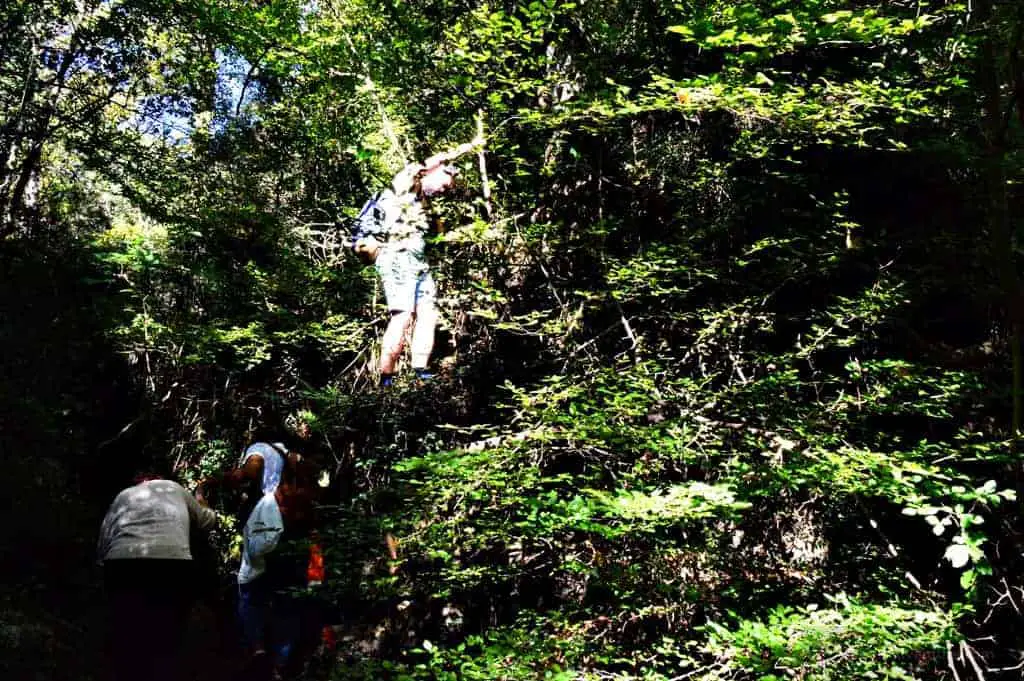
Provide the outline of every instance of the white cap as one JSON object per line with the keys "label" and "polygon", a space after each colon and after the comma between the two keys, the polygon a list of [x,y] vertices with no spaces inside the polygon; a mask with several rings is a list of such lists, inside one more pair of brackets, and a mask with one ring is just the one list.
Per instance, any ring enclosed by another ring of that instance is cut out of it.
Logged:
{"label": "white cap", "polygon": [[423,165],[418,163],[410,163],[395,175],[392,185],[393,189],[396,194],[405,194],[412,190],[416,177],[425,169]]}

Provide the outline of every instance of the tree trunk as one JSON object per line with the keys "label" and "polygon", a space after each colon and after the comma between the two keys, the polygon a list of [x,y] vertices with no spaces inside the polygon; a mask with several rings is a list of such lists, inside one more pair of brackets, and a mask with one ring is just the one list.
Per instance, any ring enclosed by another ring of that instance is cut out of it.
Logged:
{"label": "tree trunk", "polygon": [[[38,61],[43,59],[42,45],[33,42],[33,53],[26,76],[25,95],[19,113],[21,120],[20,129],[21,143],[26,151],[16,170],[12,166],[9,176],[4,178],[4,184],[9,185],[12,176],[16,173],[17,178],[9,193],[0,197],[0,238],[13,234],[24,221],[35,213],[30,189],[39,176],[43,150],[52,133],[51,123],[59,107],[68,74],[78,55],[79,36],[76,32],[71,35],[68,48],[64,53],[56,70],[52,84],[43,90],[38,87]],[[47,96],[47,101],[35,111],[32,110],[30,97]]]}
{"label": "tree trunk", "polygon": [[42,153],[43,143],[40,141],[31,145],[25,157],[22,161],[18,179],[14,186],[9,203],[9,215],[13,223],[24,222],[33,212],[35,201],[32,192],[28,191],[34,179],[38,176]]}
{"label": "tree trunk", "polygon": [[979,75],[983,98],[984,174],[986,187],[988,222],[992,251],[998,274],[1008,321],[1012,362],[1012,401],[1011,432],[1013,446],[1016,451],[1022,424],[1022,401],[1021,382],[1022,376],[1021,333],[1024,322],[1024,313],[1014,251],[1014,238],[1009,209],[1005,166],[1009,117],[1005,117],[999,70],[998,33],[994,20],[992,0],[978,0],[976,4],[977,18],[981,24],[984,35],[980,50]]}
{"label": "tree trunk", "polygon": [[36,55],[38,48],[37,42],[33,40],[26,61],[20,100],[11,107],[9,114],[0,129],[0,239],[16,231],[15,220],[12,209],[12,185],[16,185],[16,176],[20,179],[20,164],[18,160],[18,148],[23,145],[25,133],[25,121],[28,116],[35,98],[38,84],[37,76],[38,66]]}

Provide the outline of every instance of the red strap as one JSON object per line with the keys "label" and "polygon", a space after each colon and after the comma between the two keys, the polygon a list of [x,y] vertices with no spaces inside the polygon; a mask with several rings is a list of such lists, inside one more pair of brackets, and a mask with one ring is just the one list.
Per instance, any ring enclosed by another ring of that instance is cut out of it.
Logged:
{"label": "red strap", "polygon": [[310,545],[310,555],[307,567],[307,582],[311,585],[315,583],[323,583],[325,576],[325,569],[323,556],[321,548],[317,542]]}

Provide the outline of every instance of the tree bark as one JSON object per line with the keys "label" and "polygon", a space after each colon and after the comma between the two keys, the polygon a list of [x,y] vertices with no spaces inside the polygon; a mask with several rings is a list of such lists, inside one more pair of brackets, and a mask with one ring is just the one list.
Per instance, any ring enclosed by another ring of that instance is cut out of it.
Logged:
{"label": "tree bark", "polygon": [[[0,239],[14,233],[30,214],[32,207],[26,199],[29,194],[28,189],[39,174],[43,150],[52,132],[51,123],[59,107],[69,72],[78,55],[79,35],[77,31],[71,35],[68,49],[63,53],[51,83],[43,88],[39,87],[37,65],[43,58],[43,46],[35,41],[25,88],[26,96],[44,95],[48,98],[35,112],[31,111],[31,101],[23,99],[20,114],[23,120],[21,126],[22,143],[26,151],[17,168],[17,178],[9,194],[0,198]],[[9,184],[10,178],[5,178],[5,184]]]}
{"label": "tree bark", "polygon": [[[1011,439],[1016,452],[1021,429],[1024,406],[1021,389],[1022,370],[1021,333],[1024,322],[1024,312],[1014,250],[1014,237],[1009,208],[1005,165],[1010,118],[1004,114],[1004,107],[999,70],[999,37],[994,15],[992,0],[977,0],[975,7],[983,35],[979,56],[978,75],[982,90],[984,150],[983,161],[987,200],[987,218],[992,248],[1008,321],[1012,362],[1011,378],[1012,388]],[[1012,46],[1010,53],[1016,52],[1017,46]]]}

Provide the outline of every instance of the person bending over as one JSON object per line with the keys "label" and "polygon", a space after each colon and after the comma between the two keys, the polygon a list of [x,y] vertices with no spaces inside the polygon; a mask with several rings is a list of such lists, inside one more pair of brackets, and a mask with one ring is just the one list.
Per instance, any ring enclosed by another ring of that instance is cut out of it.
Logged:
{"label": "person bending over", "polygon": [[136,477],[134,485],[120,492],[109,507],[102,523],[97,551],[102,567],[110,615],[110,651],[113,676],[116,681],[169,681],[178,679],[181,669],[181,645],[194,594],[195,571],[190,546],[191,533],[212,529],[216,521],[215,513],[207,507],[201,495],[194,497],[177,483],[151,474]]}

